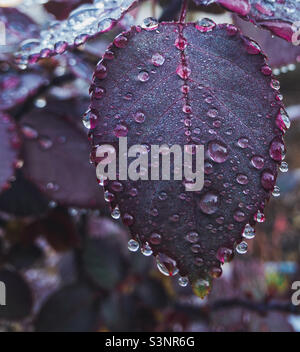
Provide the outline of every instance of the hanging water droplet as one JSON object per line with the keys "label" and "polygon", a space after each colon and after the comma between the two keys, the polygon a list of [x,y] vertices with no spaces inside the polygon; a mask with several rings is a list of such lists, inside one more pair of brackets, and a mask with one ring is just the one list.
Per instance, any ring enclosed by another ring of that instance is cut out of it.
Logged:
{"label": "hanging water droplet", "polygon": [[132,239],[128,241],[128,247],[129,251],[133,252],[137,252],[139,249],[139,243],[136,241]]}
{"label": "hanging water droplet", "polygon": [[40,136],[38,140],[39,143],[42,149],[46,150],[50,149],[53,145],[53,144],[52,140],[48,137],[44,136]]}
{"label": "hanging water droplet", "polygon": [[216,258],[223,264],[232,260],[234,254],[233,252],[230,248],[222,247],[221,246],[217,252]]}
{"label": "hanging water droplet", "polygon": [[247,242],[243,241],[239,243],[236,247],[236,249],[237,253],[242,254],[243,254],[247,253],[248,247],[248,246]]}
{"label": "hanging water droplet", "polygon": [[271,87],[275,90],[279,90],[280,88],[280,82],[278,80],[272,79],[271,82]]}
{"label": "hanging water droplet", "polygon": [[261,183],[264,189],[265,188],[267,190],[272,190],[275,184],[275,177],[272,171],[270,170],[264,170],[262,174],[261,175]]}
{"label": "hanging water droplet", "polygon": [[188,284],[188,278],[186,277],[179,277],[178,282],[178,284],[182,287],[186,287]]}
{"label": "hanging water droplet", "polygon": [[120,211],[118,207],[119,206],[116,206],[111,213],[111,217],[114,219],[119,219],[120,217]]}
{"label": "hanging water droplet", "polygon": [[258,210],[254,217],[254,220],[259,223],[263,223],[265,221],[265,217],[263,213],[259,210]]}
{"label": "hanging water droplet", "polygon": [[209,293],[211,289],[211,284],[209,279],[199,279],[192,283],[193,292],[198,296],[203,299]]}
{"label": "hanging water droplet", "polygon": [[150,256],[154,253],[153,252],[151,248],[147,242],[146,244],[142,246],[141,251],[144,256]]}
{"label": "hanging water droplet", "polygon": [[60,41],[55,44],[54,49],[55,53],[60,54],[64,53],[66,50],[68,46],[68,43],[64,41]]}
{"label": "hanging water droplet", "polygon": [[276,136],[272,141],[270,145],[269,152],[270,157],[274,160],[277,161],[282,161],[285,157],[285,148],[284,143],[281,137],[280,136]]}
{"label": "hanging water droplet", "polygon": [[279,197],[280,195],[280,188],[277,186],[275,186],[273,190],[272,195],[275,197]]}
{"label": "hanging water droplet", "polygon": [[284,161],[282,161],[280,165],[279,170],[282,172],[287,172],[288,170],[288,163]]}
{"label": "hanging water droplet", "polygon": [[119,35],[115,38],[113,42],[116,47],[119,48],[125,48],[127,46],[128,42],[128,38],[125,36],[121,34]]}
{"label": "hanging water droplet", "polygon": [[255,237],[255,231],[253,227],[249,224],[247,224],[244,229],[242,236],[247,239],[251,239]]}
{"label": "hanging water droplet", "polygon": [[156,19],[152,17],[149,17],[144,19],[142,24],[141,27],[146,30],[153,31],[151,30],[155,30],[157,29],[159,24],[157,19]]}
{"label": "hanging water droplet", "polygon": [[31,126],[27,124],[23,124],[25,125],[22,125],[21,130],[24,136],[28,139],[36,139],[38,136],[38,132]]}
{"label": "hanging water droplet", "polygon": [[114,198],[114,194],[110,193],[112,192],[106,191],[104,193],[104,198],[106,202],[111,202],[113,201],[115,197]]}
{"label": "hanging water droplet", "polygon": [[286,112],[282,107],[276,118],[276,124],[278,128],[285,132],[286,130],[290,128],[291,124],[290,120]]}
{"label": "hanging water droplet", "polygon": [[172,259],[166,255],[162,253],[158,253],[158,254],[156,257],[157,266],[160,272],[165,275],[168,276],[175,276],[178,272],[179,270],[176,265],[176,261]]}

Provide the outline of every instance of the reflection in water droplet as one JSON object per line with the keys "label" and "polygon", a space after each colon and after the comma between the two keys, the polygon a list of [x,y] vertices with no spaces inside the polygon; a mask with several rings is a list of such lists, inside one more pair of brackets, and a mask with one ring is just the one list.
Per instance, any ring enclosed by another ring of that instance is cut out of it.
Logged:
{"label": "reflection in water droplet", "polygon": [[151,248],[147,242],[146,244],[142,246],[141,251],[144,256],[150,256],[154,253],[153,252]]}
{"label": "reflection in water droplet", "polygon": [[162,253],[158,253],[158,254],[156,257],[157,266],[160,272],[165,275],[168,276],[175,276],[179,271],[179,270],[176,265],[176,261],[172,259],[166,255]]}
{"label": "reflection in water droplet", "polygon": [[242,254],[248,253],[247,252],[248,248],[248,244],[244,241],[240,242],[236,247],[236,249],[237,253]]}
{"label": "reflection in water droplet", "polygon": [[259,210],[258,210],[254,217],[254,220],[259,223],[263,223],[265,221],[265,217],[263,213]]}
{"label": "reflection in water droplet", "polygon": [[139,248],[139,243],[136,241],[132,239],[128,241],[128,247],[129,251],[133,252],[137,252]]}
{"label": "reflection in water droplet", "polygon": [[186,277],[179,277],[178,282],[178,284],[182,287],[186,287],[188,284],[188,278]]}
{"label": "reflection in water droplet", "polygon": [[198,205],[202,212],[209,215],[215,213],[217,210],[219,205],[219,201],[218,194],[213,192],[207,192],[201,197],[198,203]]}

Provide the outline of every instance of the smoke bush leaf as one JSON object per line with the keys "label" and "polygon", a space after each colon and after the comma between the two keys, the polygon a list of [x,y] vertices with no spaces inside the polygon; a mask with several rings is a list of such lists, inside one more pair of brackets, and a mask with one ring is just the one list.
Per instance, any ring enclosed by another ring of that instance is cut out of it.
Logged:
{"label": "smoke bush leaf", "polygon": [[272,34],[268,31],[256,27],[250,22],[243,21],[240,17],[233,15],[234,22],[237,26],[244,34],[258,42],[264,52],[268,58],[268,62],[272,68],[279,68],[286,65],[293,64],[300,60],[300,46],[296,46],[278,37],[273,37],[272,39]]}
{"label": "smoke bush leaf", "polygon": [[16,131],[16,126],[12,119],[6,114],[0,111],[0,192],[9,187],[9,179],[14,175],[15,167],[17,166],[18,150],[20,146],[20,140],[18,135]]}
{"label": "smoke bush leaf", "polygon": [[214,3],[219,4],[229,10],[236,13],[244,18],[250,19],[252,22],[269,30],[274,34],[286,40],[291,42],[294,33],[293,24],[300,20],[300,4],[297,0],[285,1],[252,0],[194,0],[195,3],[199,5],[208,5]]}
{"label": "smoke bush leaf", "polygon": [[97,165],[96,150],[99,145],[110,144],[118,148],[118,136],[128,136],[128,147],[137,144],[148,146],[166,144],[170,147],[176,144],[182,147],[191,144],[200,144],[205,146],[205,185],[203,190],[196,192],[185,191],[184,181],[110,181],[105,185],[106,197],[111,203],[112,208],[119,207],[123,221],[129,227],[133,237],[140,243],[145,254],[153,253],[165,267],[165,271],[174,276],[178,270],[181,276],[188,276],[196,293],[202,296],[208,291],[211,277],[218,277],[221,273],[220,264],[231,257],[234,245],[242,241],[242,232],[247,224],[255,225],[254,219],[263,220],[261,212],[274,187],[278,164],[283,157],[284,147],[282,136],[285,125],[281,123],[284,113],[281,102],[277,99],[279,84],[271,75],[271,70],[256,43],[239,34],[233,25],[217,25],[207,19],[201,24],[164,23],[147,30],[136,27],[116,38],[101,62],[97,65],[91,90],[90,123],[93,145],[92,156]]}
{"label": "smoke bush leaf", "polygon": [[23,116],[20,122],[21,128],[24,138],[24,145],[23,149],[24,159],[24,175],[35,184],[51,199],[63,205],[78,207],[86,207],[90,208],[101,207],[104,202],[97,189],[98,187],[94,172],[88,160],[89,152],[89,145],[85,134],[82,129],[78,127],[77,122],[80,122],[80,117],[82,112],[75,100],[63,101],[49,100],[48,105],[43,109],[35,109],[28,114]]}
{"label": "smoke bush leaf", "polygon": [[93,4],[83,4],[70,13],[69,18],[63,21],[51,23],[48,29],[40,33],[39,39],[21,44],[20,50],[16,55],[20,64],[34,63],[40,59],[63,53],[69,48],[84,44],[90,38],[92,38],[101,33],[111,30],[114,26],[122,17],[129,10],[139,1],[137,0],[105,0],[94,0]]}

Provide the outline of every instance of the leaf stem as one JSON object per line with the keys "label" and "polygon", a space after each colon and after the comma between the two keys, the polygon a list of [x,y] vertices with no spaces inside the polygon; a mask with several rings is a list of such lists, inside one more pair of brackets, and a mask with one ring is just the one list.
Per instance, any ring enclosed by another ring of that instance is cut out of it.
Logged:
{"label": "leaf stem", "polygon": [[185,21],[187,10],[188,0],[183,0],[182,3],[181,11],[180,16],[179,22],[183,24]]}

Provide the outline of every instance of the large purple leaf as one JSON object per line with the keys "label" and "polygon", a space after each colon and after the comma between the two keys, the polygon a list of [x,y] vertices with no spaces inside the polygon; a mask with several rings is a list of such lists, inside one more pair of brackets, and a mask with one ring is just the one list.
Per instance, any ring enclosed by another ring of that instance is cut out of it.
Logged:
{"label": "large purple leaf", "polygon": [[89,39],[94,37],[100,33],[106,32],[112,29],[115,25],[122,17],[127,12],[139,1],[137,0],[118,0],[120,1],[110,0],[105,1],[99,0],[94,0],[93,4],[83,4],[70,13],[68,19],[58,22],[51,23],[48,29],[41,32],[39,39],[24,43],[20,48],[20,50],[16,55],[18,62],[25,65],[28,63],[34,63],[40,59],[49,57],[55,55],[64,53],[68,48],[84,44]]}
{"label": "large purple leaf", "polygon": [[227,9],[243,17],[251,20],[252,22],[269,30],[274,34],[282,38],[291,42],[294,32],[293,24],[300,20],[300,3],[296,0],[291,0],[287,1],[283,0],[274,1],[270,0],[194,0],[195,3],[199,5],[208,5],[214,3],[220,4]]}
{"label": "large purple leaf", "polygon": [[[104,60],[98,64],[92,86],[91,123],[94,148],[93,156],[98,145],[109,143],[118,146],[118,136],[128,136],[128,148],[134,144],[149,145],[200,144],[205,146],[206,155],[205,172],[205,188],[200,192],[186,192],[182,181],[109,181],[106,187],[106,198],[111,201],[112,207],[119,206],[124,223],[128,225],[134,238],[141,242],[144,254],[149,254],[147,243],[155,255],[162,253],[175,260],[181,276],[188,276],[198,294],[202,296],[211,277],[221,275],[220,264],[231,255],[234,244],[240,242],[246,224],[254,225],[254,218],[262,219],[260,214],[274,186],[277,174],[277,165],[283,156],[282,132],[277,126],[282,119],[280,112],[281,102],[277,100],[279,82],[273,79],[264,57],[255,43],[240,35],[232,25],[217,25],[207,19],[200,25],[188,24],[164,23],[149,31],[136,27],[116,38]],[[174,262],[160,255],[170,275],[175,273]]]}
{"label": "large purple leaf", "polygon": [[99,207],[103,205],[103,200],[97,189],[98,185],[92,167],[89,163],[89,146],[86,135],[76,123],[80,121],[80,116],[82,112],[81,102],[76,102],[75,100],[63,101],[49,100],[47,107],[43,109],[36,109],[22,118],[20,123],[22,132],[24,136],[24,146],[23,150],[24,156],[24,175],[38,186],[50,199],[54,200],[60,204],[71,206],[86,207]]}
{"label": "large purple leaf", "polygon": [[10,117],[2,112],[0,112],[0,192],[8,188],[9,182],[8,184],[9,179],[13,176],[17,164],[18,150],[20,146],[20,140],[18,135],[16,131],[16,127],[14,123]]}
{"label": "large purple leaf", "polygon": [[256,27],[251,23],[243,20],[234,14],[233,18],[234,22],[244,34],[258,42],[265,54],[267,55],[269,64],[274,68],[279,68],[286,65],[293,64],[300,61],[300,46],[296,46],[278,37],[272,37],[272,35],[269,31],[261,29]]}
{"label": "large purple leaf", "polygon": [[38,36],[38,26],[27,16],[14,8],[10,8],[0,7],[0,22],[5,25],[5,36],[6,42],[5,47],[1,45],[0,50],[0,58],[3,59],[5,58],[4,54],[10,53],[14,53],[17,49],[21,42],[29,38],[34,38]]}

